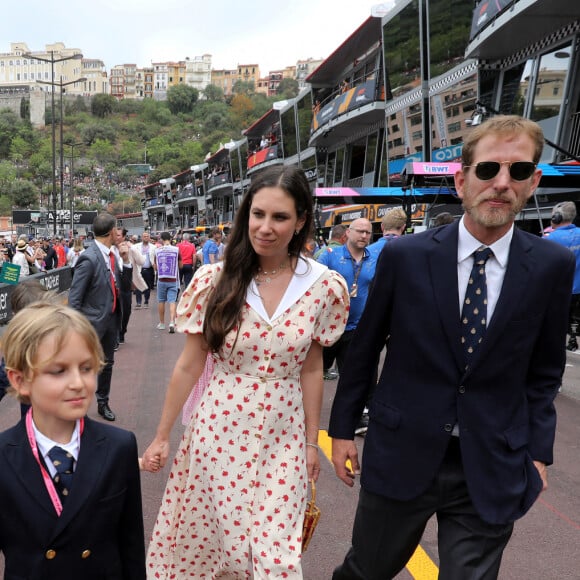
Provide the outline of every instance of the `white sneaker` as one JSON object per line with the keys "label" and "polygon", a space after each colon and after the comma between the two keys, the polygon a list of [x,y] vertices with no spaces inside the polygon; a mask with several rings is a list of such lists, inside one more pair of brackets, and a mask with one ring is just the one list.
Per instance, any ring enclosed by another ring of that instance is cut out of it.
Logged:
{"label": "white sneaker", "polygon": [[165,324],[161,323],[159,323],[156,328],[159,330],[165,330]]}
{"label": "white sneaker", "polygon": [[173,322],[169,324],[169,333],[171,334],[175,333],[175,325]]}

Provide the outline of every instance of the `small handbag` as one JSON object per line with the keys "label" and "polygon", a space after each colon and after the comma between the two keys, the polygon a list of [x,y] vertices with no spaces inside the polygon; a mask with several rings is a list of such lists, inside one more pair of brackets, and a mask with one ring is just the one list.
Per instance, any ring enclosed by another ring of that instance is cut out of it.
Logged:
{"label": "small handbag", "polygon": [[306,551],[312,537],[316,528],[321,515],[321,510],[316,504],[316,488],[314,480],[310,480],[311,486],[311,498],[308,502],[303,525],[302,540],[302,552]]}

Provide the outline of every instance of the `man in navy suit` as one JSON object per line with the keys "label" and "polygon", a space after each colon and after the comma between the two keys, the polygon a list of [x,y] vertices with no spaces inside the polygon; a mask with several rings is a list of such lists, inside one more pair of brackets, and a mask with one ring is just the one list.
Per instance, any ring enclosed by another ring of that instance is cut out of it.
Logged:
{"label": "man in navy suit", "polygon": [[[96,395],[98,406],[98,412],[105,420],[114,421],[116,417],[109,405],[109,398],[114,360],[114,351],[117,344],[122,317],[122,293],[131,288],[132,271],[129,258],[129,245],[125,242],[120,243],[118,247],[121,265],[111,249],[116,240],[116,217],[103,211],[95,219],[92,226],[95,239],[80,256],[75,266],[75,272],[69,294],[69,306],[83,313],[93,325],[100,339],[105,358],[105,365],[99,376]],[[114,277],[114,284],[111,276],[112,272]]]}
{"label": "man in navy suit", "polygon": [[[564,370],[567,318],[574,267],[573,255],[566,249],[514,228],[515,217],[536,189],[542,173],[537,167],[543,147],[543,135],[538,124],[517,116],[498,116],[472,130],[463,146],[462,167],[455,176],[456,189],[463,203],[464,217],[453,224],[404,238],[385,247],[377,266],[374,283],[345,364],[332,409],[329,432],[333,439],[333,462],[338,477],[351,487],[360,467],[353,434],[365,402],[379,353],[388,338],[386,360],[370,406],[370,419],[362,464],[361,486],[350,551],[335,572],[333,579],[385,580],[393,577],[404,567],[418,545],[429,517],[437,513],[440,569],[439,578],[447,580],[491,580],[497,578],[503,552],[512,533],[514,521],[524,515],[547,485],[546,466],[552,464],[556,417],[553,402]],[[493,252],[477,271],[478,283],[488,296],[481,300],[477,334],[481,341],[466,354],[462,342],[464,300],[470,302],[475,250],[488,248]],[[351,459],[352,470],[344,464]]]}

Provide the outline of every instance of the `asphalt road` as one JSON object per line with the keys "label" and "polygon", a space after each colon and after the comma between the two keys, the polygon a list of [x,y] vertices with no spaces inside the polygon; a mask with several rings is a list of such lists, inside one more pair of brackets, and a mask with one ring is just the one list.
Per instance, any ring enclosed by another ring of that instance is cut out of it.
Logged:
{"label": "asphalt road", "polygon": [[[560,580],[580,578],[580,414],[580,354],[569,353],[562,393],[556,398],[559,416],[555,464],[549,470],[549,487],[525,518],[518,522],[512,539],[505,553],[500,579],[505,580]],[[118,416],[117,425],[135,431],[142,453],[153,437],[167,381],[184,340],[181,335],[156,330],[156,310],[154,302],[151,309],[133,311],[125,344],[119,350],[113,374],[111,406]],[[318,487],[318,503],[322,510],[322,519],[303,561],[305,580],[324,580],[330,578],[334,567],[341,561],[349,546],[351,529],[357,498],[357,489],[348,488],[336,478],[329,462],[324,460]],[[413,574],[406,570],[396,580],[430,580],[437,577],[436,523],[432,521],[427,528],[422,545],[424,556],[413,561]],[[146,535],[151,534],[168,472],[167,468],[158,474],[142,473],[142,486]],[[6,398],[0,404],[0,429],[6,429],[19,419],[19,409],[16,401]],[[326,426],[336,383],[332,381],[325,384],[322,426]],[[184,428],[176,424],[173,434],[173,452]],[[94,403],[89,413],[91,417],[98,418]],[[365,439],[357,438],[361,450]]]}

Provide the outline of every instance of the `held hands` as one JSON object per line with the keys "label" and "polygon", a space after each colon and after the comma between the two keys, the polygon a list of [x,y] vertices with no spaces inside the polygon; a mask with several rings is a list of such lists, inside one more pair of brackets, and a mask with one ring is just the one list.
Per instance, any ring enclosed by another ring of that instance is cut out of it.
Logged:
{"label": "held hands", "polygon": [[[358,453],[354,441],[342,439],[332,439],[332,462],[334,466],[336,475],[349,487],[353,487],[355,476],[360,474],[360,467],[358,457]],[[350,460],[350,466],[346,463]]]}
{"label": "held hands", "polygon": [[145,452],[142,459],[141,466],[143,470],[155,473],[165,466],[169,452],[169,442],[165,440],[160,440],[155,438]]}

